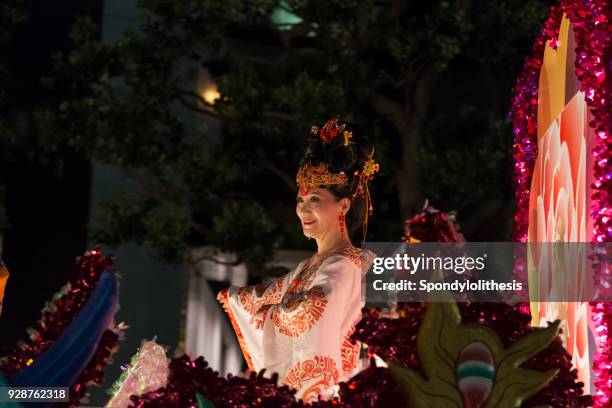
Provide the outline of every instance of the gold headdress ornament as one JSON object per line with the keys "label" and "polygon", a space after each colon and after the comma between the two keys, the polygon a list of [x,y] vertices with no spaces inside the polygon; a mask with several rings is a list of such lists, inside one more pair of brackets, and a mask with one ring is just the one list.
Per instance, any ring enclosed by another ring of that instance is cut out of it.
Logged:
{"label": "gold headdress ornament", "polygon": [[354,172],[354,176],[359,179],[357,189],[353,195],[353,199],[356,197],[363,196],[365,201],[365,206],[363,228],[363,236],[364,242],[367,232],[368,217],[374,212],[368,186],[369,181],[373,179],[375,173],[379,171],[379,164],[375,162],[373,157],[374,153],[374,149],[372,149],[362,170]]}
{"label": "gold headdress ornament", "polygon": [[336,173],[331,173],[327,164],[325,163],[321,163],[315,166],[307,163],[299,168],[296,178],[296,182],[300,188],[300,193],[305,196],[311,190],[323,185],[337,185],[341,186],[347,184],[348,178],[344,172]]}
{"label": "gold headdress ornament", "polygon": [[[300,194],[305,195],[311,190],[324,186],[333,186],[331,185],[344,186],[349,182],[349,178],[344,172],[332,173],[327,163],[320,163],[317,165],[306,163],[300,167],[296,176],[296,180]],[[373,208],[369,191],[368,186],[369,181],[373,179],[375,173],[379,171],[379,164],[373,159],[374,149],[372,149],[362,169],[354,172],[353,176],[357,181],[357,187],[351,199],[362,196],[364,197],[366,207],[364,216],[363,231],[363,236],[364,242],[367,231],[368,218],[373,212]],[[332,117],[322,127],[314,126],[311,127],[311,133],[320,137],[323,143],[327,144],[331,143],[334,138],[340,135],[344,138],[343,146],[348,147],[352,142],[351,140],[353,136],[352,132],[346,128],[346,124],[340,122],[339,117]]]}

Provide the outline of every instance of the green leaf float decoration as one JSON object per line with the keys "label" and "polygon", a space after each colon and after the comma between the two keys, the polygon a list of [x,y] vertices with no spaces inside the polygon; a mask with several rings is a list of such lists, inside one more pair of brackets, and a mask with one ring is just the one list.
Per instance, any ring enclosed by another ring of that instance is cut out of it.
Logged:
{"label": "green leaf float decoration", "polygon": [[455,302],[431,302],[428,306],[417,337],[417,346],[423,374],[393,362],[388,363],[390,373],[402,389],[410,407],[421,408],[453,407],[460,408],[473,406],[464,399],[458,386],[457,375],[457,363],[462,351],[468,346],[476,342],[482,343],[489,349],[493,358],[495,369],[493,386],[484,405],[477,404],[485,408],[518,408],[523,401],[543,389],[558,373],[558,369],[542,372],[520,368],[521,364],[546,348],[558,336],[560,323],[559,319],[544,329],[537,329],[517,341],[506,350],[495,332],[487,327],[474,324],[462,324],[459,310]]}
{"label": "green leaf float decoration", "polygon": [[196,393],[196,398],[198,406],[198,408],[215,408],[211,401],[203,395],[199,393]]}

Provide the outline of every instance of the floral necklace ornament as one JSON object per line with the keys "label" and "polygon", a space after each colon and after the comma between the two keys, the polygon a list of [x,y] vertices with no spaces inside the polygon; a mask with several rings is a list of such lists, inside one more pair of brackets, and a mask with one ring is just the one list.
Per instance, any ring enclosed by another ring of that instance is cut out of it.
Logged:
{"label": "floral necklace ornament", "polygon": [[546,348],[559,334],[559,319],[544,329],[538,329],[516,341],[511,347],[505,349],[496,332],[485,326],[473,324],[463,324],[460,312],[455,301],[429,303],[417,336],[417,348],[424,375],[412,369],[393,362],[388,363],[391,374],[401,388],[411,407],[431,407],[435,406],[477,408],[512,408],[520,406],[523,401],[539,392],[558,374],[559,368],[543,372],[521,368],[520,365]]}

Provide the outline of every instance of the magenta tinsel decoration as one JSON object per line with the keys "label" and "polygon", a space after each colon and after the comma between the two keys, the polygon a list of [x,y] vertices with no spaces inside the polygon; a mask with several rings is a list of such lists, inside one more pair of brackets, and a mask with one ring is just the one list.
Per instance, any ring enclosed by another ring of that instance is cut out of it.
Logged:
{"label": "magenta tinsel decoration", "polygon": [[608,302],[594,302],[591,304],[592,318],[596,328],[595,332],[597,348],[593,364],[593,370],[595,377],[595,383],[596,389],[595,400],[598,407],[606,407],[610,406],[611,397],[612,369],[612,345],[610,341],[610,329],[612,326],[612,303]]}
{"label": "magenta tinsel decoration", "polygon": [[[113,268],[113,261],[111,257],[102,255],[98,247],[88,252],[82,257],[78,257],[72,272],[69,277],[69,282],[43,309],[41,318],[32,328],[28,329],[29,337],[19,342],[18,347],[0,360],[0,370],[5,376],[9,376],[23,369],[39,357],[62,333],[66,327],[70,324],[86,302],[95,288],[101,274],[104,270]],[[103,370],[110,361],[112,355],[118,347],[119,336],[118,331],[109,329],[104,332],[94,356],[91,361],[70,389],[70,406],[77,406],[80,399],[85,395],[88,385],[103,383]]]}
{"label": "magenta tinsel decoration", "polygon": [[[514,182],[517,207],[514,240],[521,242],[527,241],[529,191],[533,169],[537,155],[537,120],[538,82],[546,41],[551,39],[550,46],[556,47],[559,27],[563,11],[569,17],[575,35],[576,45],[575,73],[581,84],[580,90],[585,92],[585,99],[595,119],[588,124],[595,130],[596,144],[592,153],[594,159],[591,214],[594,224],[592,233],[594,242],[609,242],[612,237],[612,171],[610,154],[611,150],[612,114],[610,96],[612,92],[611,70],[612,66],[612,5],[606,0],[562,0],[559,7],[552,7],[548,18],[532,49],[531,55],[525,60],[524,68],[515,85],[511,115],[515,137],[513,146],[515,163]],[[593,364],[595,379],[595,406],[600,407],[610,406],[612,389],[612,348],[609,343],[608,333],[612,319],[612,311],[609,304],[592,303],[591,307],[593,320],[595,324],[598,347]],[[610,282],[610,264],[603,264],[598,270],[595,283],[604,296],[612,294]],[[525,280],[527,272],[524,259],[516,259],[515,273],[519,280]],[[607,263],[607,259],[599,259],[600,263]]]}
{"label": "magenta tinsel decoration", "polygon": [[[609,242],[612,238],[612,178],[610,134],[612,130],[612,108],[610,100],[612,81],[610,70],[612,66],[612,7],[608,1],[572,1],[564,0],[561,5],[572,23],[576,39],[576,51],[575,72],[581,84],[581,91],[585,91],[585,99],[595,119],[588,124],[595,130],[596,144],[592,153],[594,160],[593,177],[594,177],[591,214],[593,218],[593,242]],[[612,348],[610,344],[609,329],[612,322],[612,308],[609,303],[603,304],[591,303],[592,317],[596,326],[597,348],[592,367],[595,379],[595,406],[600,407],[609,407],[611,402],[612,384]],[[600,266],[595,285],[609,296],[612,292],[610,284],[610,264]],[[605,263],[610,261],[601,257],[598,262]]]}

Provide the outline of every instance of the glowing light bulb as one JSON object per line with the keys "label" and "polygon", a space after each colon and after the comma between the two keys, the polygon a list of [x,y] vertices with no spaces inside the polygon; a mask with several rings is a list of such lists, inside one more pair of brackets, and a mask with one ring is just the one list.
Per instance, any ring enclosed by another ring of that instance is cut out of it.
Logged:
{"label": "glowing light bulb", "polygon": [[214,104],[216,100],[218,100],[221,96],[216,85],[211,83],[204,90],[202,94],[202,97],[207,104],[212,105]]}

